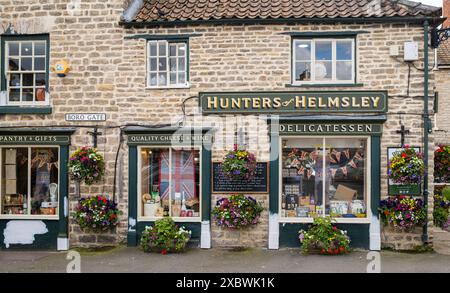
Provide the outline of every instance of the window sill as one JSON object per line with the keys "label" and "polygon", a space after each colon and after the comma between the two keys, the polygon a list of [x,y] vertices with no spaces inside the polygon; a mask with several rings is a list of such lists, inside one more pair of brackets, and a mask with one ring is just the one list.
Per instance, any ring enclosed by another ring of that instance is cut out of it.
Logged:
{"label": "window sill", "polygon": [[365,85],[362,83],[350,83],[334,84],[330,84],[324,83],[326,84],[316,83],[306,83],[304,84],[287,84],[284,86],[289,87],[362,87]]}
{"label": "window sill", "polygon": [[[334,218],[338,224],[370,224],[371,220],[368,218]],[[313,218],[279,218],[278,222],[281,224],[286,223],[313,223]]]}
{"label": "window sill", "polygon": [[7,214],[9,215],[0,215],[0,220],[59,220],[59,218],[57,215],[53,216],[32,215],[11,215]]}
{"label": "window sill", "polygon": [[148,86],[145,88],[148,90],[162,90],[179,89],[190,89],[190,85],[188,84],[189,85],[171,86],[160,86],[156,87]]}
{"label": "window sill", "polygon": [[46,106],[0,106],[0,114],[51,114],[52,112],[52,107]]}
{"label": "window sill", "polygon": [[[185,222],[187,223],[189,222],[198,223],[196,222],[201,223],[201,218],[199,217],[173,217],[171,218],[175,221],[173,222]],[[138,217],[138,222],[153,222],[157,220],[164,218],[162,217]]]}

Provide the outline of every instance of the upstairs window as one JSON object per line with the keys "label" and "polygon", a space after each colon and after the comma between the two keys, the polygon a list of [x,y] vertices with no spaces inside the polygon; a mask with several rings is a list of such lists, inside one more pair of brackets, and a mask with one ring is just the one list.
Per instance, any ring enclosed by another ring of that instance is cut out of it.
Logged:
{"label": "upstairs window", "polygon": [[1,101],[1,105],[44,105],[48,104],[48,97],[47,93],[48,89],[48,37],[40,37],[32,38],[28,36],[25,37],[16,36],[12,37],[4,37],[2,44],[2,50],[4,53],[4,61],[2,69],[2,90],[6,90],[6,101]]}
{"label": "upstairs window", "polygon": [[148,46],[147,83],[148,87],[162,88],[179,87],[184,87],[188,86],[187,51],[188,50],[186,41],[174,41],[158,40],[156,41],[149,41]]}
{"label": "upstairs window", "polygon": [[355,44],[354,39],[325,39],[320,38],[316,39],[293,39],[293,84],[324,83],[336,84],[343,83],[355,83]]}

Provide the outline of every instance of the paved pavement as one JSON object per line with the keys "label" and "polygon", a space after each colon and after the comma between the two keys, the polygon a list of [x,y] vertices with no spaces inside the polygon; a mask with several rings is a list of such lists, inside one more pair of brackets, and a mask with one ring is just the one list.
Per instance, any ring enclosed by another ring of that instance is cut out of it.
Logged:
{"label": "paved pavement", "polygon": [[[366,251],[355,251],[347,255],[340,256],[302,255],[298,249],[282,249],[277,251],[261,249],[249,249],[241,251],[236,251],[224,249],[212,249],[208,250],[190,249],[185,254],[174,254],[164,255],[153,253],[145,253],[136,248],[119,247],[107,251],[99,252],[91,252],[81,251],[81,272],[176,272],[183,273],[206,272],[227,272],[231,273],[250,272],[365,272],[369,263]],[[0,272],[65,272],[70,260],[66,259],[68,252],[0,251]],[[413,254],[384,251],[380,255],[382,272],[450,272],[450,257],[430,252]]]}

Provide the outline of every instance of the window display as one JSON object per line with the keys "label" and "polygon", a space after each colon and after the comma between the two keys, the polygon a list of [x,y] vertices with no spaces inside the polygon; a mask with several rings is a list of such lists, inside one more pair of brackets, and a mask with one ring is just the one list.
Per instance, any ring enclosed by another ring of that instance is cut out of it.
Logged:
{"label": "window display", "polygon": [[59,152],[57,147],[49,148],[20,147],[16,148],[1,148],[1,180],[0,184],[1,208],[1,213],[9,215],[57,215],[58,202]]}
{"label": "window display", "polygon": [[200,198],[199,193],[200,187],[199,183],[200,177],[200,151],[191,149],[153,148],[142,148],[140,159],[140,189],[142,201],[142,206],[140,214],[144,217],[157,218],[165,216],[188,218],[200,218]]}
{"label": "window display", "polygon": [[281,216],[289,218],[298,217],[305,218],[313,217],[317,215],[330,215],[337,218],[366,218],[367,201],[366,196],[366,165],[367,139],[363,138],[287,138],[282,140],[282,169]]}

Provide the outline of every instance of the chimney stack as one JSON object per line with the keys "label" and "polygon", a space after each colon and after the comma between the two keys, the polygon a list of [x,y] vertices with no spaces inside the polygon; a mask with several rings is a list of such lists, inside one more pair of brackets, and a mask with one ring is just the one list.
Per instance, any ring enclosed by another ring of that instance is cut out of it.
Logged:
{"label": "chimney stack", "polygon": [[443,0],[442,15],[448,19],[443,23],[443,27],[445,28],[450,27],[450,0]]}

